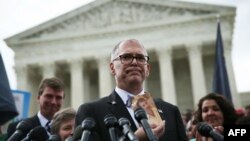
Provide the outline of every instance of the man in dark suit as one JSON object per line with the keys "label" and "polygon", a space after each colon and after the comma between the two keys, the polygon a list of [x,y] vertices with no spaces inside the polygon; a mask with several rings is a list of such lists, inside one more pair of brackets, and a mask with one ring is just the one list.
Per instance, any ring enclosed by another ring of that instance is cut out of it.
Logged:
{"label": "man in dark suit", "polygon": [[[64,91],[64,85],[62,81],[60,79],[56,78],[45,78],[40,84],[38,92],[37,100],[39,105],[39,109],[38,113],[31,117],[26,119],[22,119],[28,121],[29,124],[31,124],[32,129],[38,126],[41,126],[47,128],[45,129],[50,129],[48,128],[49,120],[50,122],[52,118],[55,113],[60,110],[65,96]],[[21,121],[17,121],[19,122],[16,122],[9,124],[7,131],[7,139],[15,132],[17,124]],[[23,138],[27,135],[24,135],[24,136],[20,138]]]}
{"label": "man in dark suit", "polygon": [[[122,117],[126,118],[130,121],[132,130],[133,130],[140,141],[144,141],[148,140],[148,139],[144,131],[138,122],[134,119],[134,111],[129,105],[127,106],[128,97],[131,96],[144,94],[143,84],[145,79],[149,76],[150,66],[148,62],[149,58],[146,49],[136,39],[132,39],[122,41],[116,45],[112,52],[111,57],[110,69],[115,78],[116,83],[116,87],[114,91],[108,96],[93,102],[83,104],[79,107],[76,118],[76,126],[81,124],[84,119],[88,117],[92,117],[96,121],[96,125],[93,133],[91,137],[93,141],[109,141],[111,140],[108,129],[105,127],[104,118],[107,114],[112,114],[118,119]],[[184,127],[179,110],[177,107],[160,99],[154,99],[157,108],[163,121],[163,122],[157,125],[155,124],[151,124],[152,132],[158,137],[160,141],[183,141],[187,140]],[[122,135],[121,131],[117,129],[118,136]]]}

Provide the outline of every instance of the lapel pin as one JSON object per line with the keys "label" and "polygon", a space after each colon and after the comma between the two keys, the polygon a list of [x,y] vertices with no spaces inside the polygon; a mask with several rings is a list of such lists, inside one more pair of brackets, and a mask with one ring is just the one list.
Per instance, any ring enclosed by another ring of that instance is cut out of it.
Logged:
{"label": "lapel pin", "polygon": [[160,109],[158,109],[159,114],[160,113],[162,113],[164,112]]}

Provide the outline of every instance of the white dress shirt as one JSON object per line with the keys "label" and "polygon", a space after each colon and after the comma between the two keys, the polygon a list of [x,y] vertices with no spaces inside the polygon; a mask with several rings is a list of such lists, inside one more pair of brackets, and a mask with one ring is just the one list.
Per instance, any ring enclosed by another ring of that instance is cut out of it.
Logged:
{"label": "white dress shirt", "polygon": [[[115,90],[116,92],[121,98],[125,106],[128,99],[128,95],[129,96],[133,97],[135,95],[119,88],[116,86]],[[128,107],[126,106],[127,109],[130,114],[130,115],[132,118],[138,129],[139,125],[134,116],[134,109],[133,111],[132,107]],[[144,93],[144,88],[139,94],[139,95],[143,95]]]}
{"label": "white dress shirt", "polygon": [[[39,119],[41,126],[45,128],[46,130],[46,125],[48,121],[49,123],[49,120],[44,117],[41,113],[40,110],[37,115]],[[48,135],[52,135],[48,132],[47,130]],[[49,125],[50,126],[51,125],[51,121]]]}

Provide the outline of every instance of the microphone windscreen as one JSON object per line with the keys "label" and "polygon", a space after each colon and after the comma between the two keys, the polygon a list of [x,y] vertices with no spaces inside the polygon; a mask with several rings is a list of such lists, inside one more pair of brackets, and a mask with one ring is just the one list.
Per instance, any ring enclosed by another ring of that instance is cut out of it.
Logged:
{"label": "microphone windscreen", "polygon": [[54,134],[50,136],[48,140],[49,141],[61,141],[61,137],[59,135],[55,134]]}
{"label": "microphone windscreen", "polygon": [[81,138],[83,129],[82,129],[81,125],[80,125],[76,127],[74,131],[73,138],[74,141],[80,140]]}
{"label": "microphone windscreen", "polygon": [[141,108],[137,108],[134,112],[135,119],[140,123],[142,119],[147,119],[147,115],[145,111],[143,111],[145,110]]}
{"label": "microphone windscreen", "polygon": [[104,122],[107,128],[117,126],[118,124],[117,118],[111,114],[109,114],[104,117]]}
{"label": "microphone windscreen", "polygon": [[30,140],[41,141],[46,141],[49,137],[45,128],[40,126],[38,126],[34,128],[33,131],[30,132],[29,137]]}
{"label": "microphone windscreen", "polygon": [[73,137],[71,136],[67,138],[66,137],[65,141],[73,141]]}
{"label": "microphone windscreen", "polygon": [[82,122],[82,129],[85,130],[92,130],[95,126],[95,122],[93,118],[87,117],[89,118],[84,119]]}
{"label": "microphone windscreen", "polygon": [[204,122],[201,122],[197,124],[197,129],[199,133],[203,136],[209,137],[210,136],[210,132],[213,130],[212,126],[211,126],[208,124]]}
{"label": "microphone windscreen", "polygon": [[128,119],[126,118],[122,118],[124,117],[120,118],[118,122],[120,126],[126,125],[126,124],[130,126],[130,123]]}
{"label": "microphone windscreen", "polygon": [[32,128],[32,124],[27,120],[23,120],[19,122],[16,127],[16,130],[18,130],[22,131],[25,136]]}

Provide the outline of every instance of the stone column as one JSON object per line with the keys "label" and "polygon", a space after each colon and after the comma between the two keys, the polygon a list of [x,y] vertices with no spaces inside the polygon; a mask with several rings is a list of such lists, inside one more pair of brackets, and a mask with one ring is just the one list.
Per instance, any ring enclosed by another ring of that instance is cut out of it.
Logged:
{"label": "stone column", "polygon": [[112,80],[110,71],[109,67],[110,61],[109,57],[104,56],[98,59],[98,66],[99,82],[99,96],[102,97],[106,96],[112,92],[112,83],[111,79]]}
{"label": "stone column", "polygon": [[17,80],[17,86],[18,90],[25,91],[29,92],[30,94],[29,111],[29,116],[34,115],[32,114],[37,113],[38,108],[36,100],[37,94],[32,91],[32,87],[30,83],[29,84],[29,80],[30,82],[28,72],[29,70],[28,65],[18,65],[16,66]]}
{"label": "stone column", "polygon": [[42,73],[43,79],[46,78],[56,77],[55,76],[55,66],[54,62],[48,62],[41,64],[42,68]]}
{"label": "stone column", "polygon": [[232,50],[231,41],[226,41],[224,44],[224,52],[225,60],[227,71],[229,83],[230,88],[231,92],[232,100],[235,107],[238,108],[242,107],[241,103],[240,102],[240,98],[237,90],[236,83],[235,79],[234,74],[233,68],[231,55],[232,51],[230,50]]}
{"label": "stone column", "polygon": [[159,64],[160,72],[161,86],[162,96],[163,100],[167,101],[175,105],[177,105],[177,99],[176,95],[175,86],[174,76],[172,62],[172,49],[170,48],[158,48],[160,49],[156,50],[158,55]]}
{"label": "stone column", "polygon": [[83,61],[80,59],[69,60],[70,72],[70,77],[71,95],[71,103],[72,107],[76,109],[84,102],[85,102],[84,95],[85,95],[84,90],[84,84],[83,67]]}
{"label": "stone column", "polygon": [[192,89],[193,94],[194,108],[197,105],[201,97],[205,96],[207,93],[205,81],[204,69],[203,66],[202,57],[202,53],[201,48],[202,50],[202,45],[200,44],[189,44],[186,46],[188,53],[189,63],[191,75]]}
{"label": "stone column", "polygon": [[28,66],[22,65],[16,65],[15,70],[16,70],[17,78],[17,88],[20,90],[28,91],[29,90],[28,79]]}

